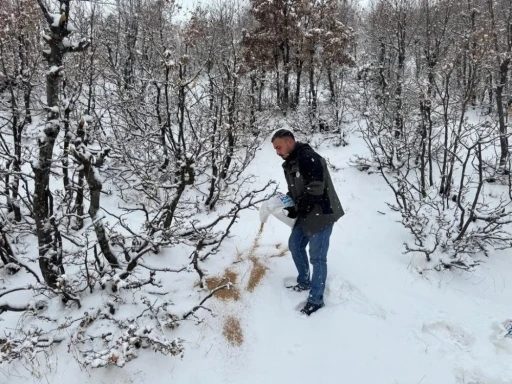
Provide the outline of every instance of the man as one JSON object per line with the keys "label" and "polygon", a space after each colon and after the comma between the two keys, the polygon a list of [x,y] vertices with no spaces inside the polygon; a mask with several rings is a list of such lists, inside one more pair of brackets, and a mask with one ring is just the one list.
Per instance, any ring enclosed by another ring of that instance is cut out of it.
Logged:
{"label": "man", "polygon": [[[301,312],[308,316],[324,306],[324,294],[327,272],[327,258],[330,236],[335,222],[345,214],[335,191],[325,160],[307,144],[296,142],[292,131],[281,129],[273,133],[272,142],[277,154],[285,160],[283,166],[289,192],[296,205],[286,209],[290,218],[298,218],[289,239],[289,247],[298,272],[297,284],[291,287],[295,292],[310,290],[308,300]],[[313,272],[311,277],[306,247],[309,243],[310,263],[313,267]]]}

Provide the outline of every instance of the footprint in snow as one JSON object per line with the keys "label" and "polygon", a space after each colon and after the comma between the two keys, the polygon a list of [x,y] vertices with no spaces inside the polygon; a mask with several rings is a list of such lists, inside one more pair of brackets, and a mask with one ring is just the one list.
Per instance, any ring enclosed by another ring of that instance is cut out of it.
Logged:
{"label": "footprint in snow", "polygon": [[457,368],[455,374],[456,384],[510,384],[512,379],[510,375],[510,369],[507,374],[506,369],[500,372],[492,372],[492,367],[491,370],[487,369],[487,373],[484,373],[482,368],[475,367],[470,370],[462,368]]}
{"label": "footprint in snow", "polygon": [[347,280],[335,275],[328,279],[325,294],[325,301],[331,305],[342,305],[352,309],[359,313],[367,314],[382,319],[387,319],[388,312],[379,305],[370,301],[359,288]]}
{"label": "footprint in snow", "polygon": [[491,328],[492,332],[489,338],[492,343],[495,347],[496,354],[512,354],[512,337],[506,337],[507,329],[499,322],[493,323]]}
{"label": "footprint in snow", "polygon": [[439,320],[423,324],[422,329],[422,333],[432,336],[440,342],[444,346],[452,346],[454,342],[456,346],[461,349],[469,349],[475,341],[474,337],[460,325],[443,320]]}
{"label": "footprint in snow", "polygon": [[[359,313],[365,314],[382,319],[387,319],[388,312],[377,304],[373,303],[353,284],[346,280],[335,275],[327,278],[327,285],[324,294],[326,308],[331,308],[339,306],[347,307],[354,310]],[[307,298],[307,292],[300,293],[294,292],[291,296],[297,298],[298,303],[295,307],[300,310],[305,304],[304,298]],[[284,280],[284,286],[289,287],[296,284],[296,277],[286,277]]]}

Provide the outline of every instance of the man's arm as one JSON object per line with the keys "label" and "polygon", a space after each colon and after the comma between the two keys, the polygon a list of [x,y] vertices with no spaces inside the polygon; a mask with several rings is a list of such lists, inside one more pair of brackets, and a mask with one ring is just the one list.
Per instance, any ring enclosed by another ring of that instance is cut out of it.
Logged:
{"label": "man's arm", "polygon": [[[298,217],[298,212],[296,208],[296,205],[295,206],[287,207],[286,207],[283,209],[287,211],[287,216],[290,218],[294,219]],[[290,185],[286,172],[285,173],[285,179],[287,180],[288,192],[285,194],[288,196],[293,200],[293,196],[291,192]],[[294,203],[296,204],[298,203],[294,201]]]}
{"label": "man's arm", "polygon": [[284,171],[284,174],[287,185],[287,188],[288,190],[286,194],[287,195],[291,198],[293,199],[293,195],[292,195],[290,187],[290,183],[289,183],[286,171]]}
{"label": "man's arm", "polygon": [[325,186],[324,175],[324,171],[320,156],[314,152],[311,151],[303,156],[299,160],[299,171],[302,176],[305,190],[303,195],[298,200],[296,203],[298,214],[306,215],[312,211],[316,204],[320,203],[324,193]]}
{"label": "man's arm", "polygon": [[311,151],[311,152],[300,158],[298,163],[299,167],[299,171],[303,177],[305,190],[306,193],[312,196],[323,196],[325,188],[324,170],[320,156],[316,152]]}

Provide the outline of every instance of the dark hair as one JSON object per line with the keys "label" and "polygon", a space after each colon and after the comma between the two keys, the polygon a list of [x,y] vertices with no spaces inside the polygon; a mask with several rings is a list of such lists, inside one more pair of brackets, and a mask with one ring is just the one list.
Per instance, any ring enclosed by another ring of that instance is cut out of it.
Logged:
{"label": "dark hair", "polygon": [[274,142],[275,139],[289,137],[295,140],[295,138],[293,134],[290,130],[284,129],[279,129],[274,133],[272,137],[271,142]]}

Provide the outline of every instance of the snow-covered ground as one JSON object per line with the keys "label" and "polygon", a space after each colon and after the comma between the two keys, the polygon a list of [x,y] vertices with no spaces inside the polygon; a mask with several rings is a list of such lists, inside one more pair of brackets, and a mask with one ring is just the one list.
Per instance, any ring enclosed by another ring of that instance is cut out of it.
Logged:
{"label": "snow-covered ground", "polygon": [[[287,290],[284,286],[295,279],[295,269],[289,253],[276,258],[285,249],[290,229],[276,220],[269,219],[258,241],[259,216],[257,211],[244,213],[226,250],[208,261],[205,267],[210,273],[230,266],[238,275],[239,300],[210,300],[206,305],[215,311],[216,317],[201,311],[204,323],[180,328],[180,337],[186,338],[184,359],[145,352],[123,368],[81,369],[64,349],[60,349],[53,370],[39,379],[0,374],[0,383],[13,384],[30,382],[67,383],[147,383],[156,384],[179,383],[196,384],[253,383],[448,384],[512,384],[512,338],[505,338],[501,323],[512,316],[512,256],[504,252],[497,252],[471,274],[454,272],[431,272],[421,275],[412,267],[411,256],[403,254],[403,243],[409,236],[397,221],[400,217],[385,204],[393,201],[392,193],[378,174],[369,175],[349,166],[348,162],[354,153],[362,154],[366,151],[362,140],[353,137],[348,147],[323,146],[317,150],[341,170],[331,173],[346,214],[334,227],[328,259],[329,271],[325,307],[307,319],[297,313],[308,295]],[[275,178],[285,190],[280,158],[275,155],[271,144],[267,142],[248,171],[256,175],[260,184]],[[254,262],[248,261],[250,255],[269,270],[251,293],[246,288]],[[225,338],[224,327],[228,318],[240,320],[241,334],[234,332],[242,344],[234,345]]]}

